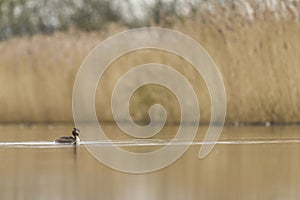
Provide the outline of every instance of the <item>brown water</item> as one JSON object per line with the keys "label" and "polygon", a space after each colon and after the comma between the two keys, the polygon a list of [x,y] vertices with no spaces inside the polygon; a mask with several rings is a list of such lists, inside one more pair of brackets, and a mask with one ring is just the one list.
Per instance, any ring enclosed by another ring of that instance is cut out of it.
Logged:
{"label": "brown water", "polygon": [[[300,137],[299,133],[300,127],[295,126],[281,127],[226,127],[223,132],[220,141],[206,158],[202,160],[198,159],[199,144],[192,145],[189,149],[181,158],[171,165],[161,170],[155,172],[142,174],[133,174],[123,173],[112,169],[100,163],[90,155],[82,144],[75,148],[71,146],[57,147],[38,145],[3,145],[8,142],[22,141],[53,141],[58,135],[64,135],[69,132],[73,125],[37,126],[23,126],[8,125],[0,127],[0,199],[8,200],[13,199],[105,199],[113,200],[118,199],[138,200],[149,199],[185,199],[300,199]],[[109,130],[115,130],[112,126]]]}

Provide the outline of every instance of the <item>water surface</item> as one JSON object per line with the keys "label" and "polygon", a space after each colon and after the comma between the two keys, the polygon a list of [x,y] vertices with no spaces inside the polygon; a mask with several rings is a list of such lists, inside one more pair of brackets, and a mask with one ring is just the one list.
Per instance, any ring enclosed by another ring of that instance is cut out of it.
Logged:
{"label": "water surface", "polygon": [[[201,127],[198,135],[193,144],[181,158],[171,165],[159,171],[142,174],[133,174],[123,173],[112,169],[99,162],[89,154],[83,144],[76,147],[69,145],[57,145],[52,142],[56,137],[68,134],[72,128],[72,125],[4,125],[0,127],[1,132],[0,136],[0,199],[113,199],[163,199],[294,199],[300,199],[300,142],[299,127],[295,126],[281,127],[225,127],[218,143],[206,159],[198,160],[198,153],[202,143],[203,131],[206,127]],[[166,128],[162,134],[150,140],[137,140],[123,136],[117,128],[111,125],[107,125],[106,129],[116,144],[125,149],[139,152],[149,151],[159,148],[172,139],[174,127]],[[104,141],[93,144],[96,145],[106,145]],[[179,145],[185,141],[177,141]]]}

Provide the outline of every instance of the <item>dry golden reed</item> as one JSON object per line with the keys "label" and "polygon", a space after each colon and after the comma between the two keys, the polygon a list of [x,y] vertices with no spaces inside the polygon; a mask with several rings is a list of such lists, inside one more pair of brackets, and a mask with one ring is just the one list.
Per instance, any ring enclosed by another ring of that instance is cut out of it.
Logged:
{"label": "dry golden reed", "polygon": [[[234,4],[229,4],[225,6],[215,5],[180,21],[173,19],[167,19],[157,26],[165,26],[172,23],[171,28],[183,32],[198,41],[209,53],[219,68],[225,84],[227,97],[227,122],[264,122],[269,121],[286,123],[291,122],[300,122],[300,40],[299,3],[280,1],[274,9],[266,3],[259,4],[252,1],[241,1]],[[0,122],[72,122],[72,89],[76,73],[81,63],[92,48],[113,34],[127,29],[119,25],[113,25],[103,31],[88,33],[73,30],[66,33],[56,33],[52,35],[37,35],[32,37],[14,38],[0,42]],[[203,81],[186,61],[174,55],[164,52],[159,52],[152,50],[143,50],[125,55],[113,63],[106,73],[98,88],[96,98],[97,103],[96,107],[99,118],[104,121],[113,121],[110,106],[110,97],[113,86],[121,75],[134,66],[149,62],[157,62],[172,66],[185,76],[192,84],[197,94],[200,103],[201,121],[208,122],[210,117],[210,100],[207,90]],[[152,103],[160,102],[165,106],[168,112],[168,122],[178,122],[180,118],[179,104],[173,94],[165,89],[158,86],[147,86],[137,91],[131,100],[130,111],[135,120],[141,122],[148,122],[147,110]]]}

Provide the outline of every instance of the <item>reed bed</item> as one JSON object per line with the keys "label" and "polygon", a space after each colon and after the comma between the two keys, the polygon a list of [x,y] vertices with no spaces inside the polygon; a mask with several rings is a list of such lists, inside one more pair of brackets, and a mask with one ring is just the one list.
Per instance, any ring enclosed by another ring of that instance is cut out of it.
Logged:
{"label": "reed bed", "polygon": [[[224,5],[217,4],[204,7],[197,12],[180,20],[173,18],[167,18],[160,23],[152,26],[168,27],[183,32],[196,40],[208,51],[220,70],[225,84],[227,97],[227,122],[240,122],[253,123],[260,122],[295,123],[300,122],[300,31],[300,6],[299,1],[279,1],[275,6],[268,1],[238,1]],[[49,35],[36,35],[32,37],[13,38],[0,42],[0,122],[72,122],[72,89],[76,73],[89,51],[106,38],[127,28],[118,24],[112,24],[100,32],[83,32],[76,30],[71,30],[67,32],[59,32]],[[192,84],[200,102],[201,122],[206,123],[210,120],[210,99],[205,85],[201,77],[196,74],[192,66],[181,58],[165,52],[160,52],[153,50],[142,50],[124,55],[112,64],[99,84],[96,97],[98,119],[108,122],[113,121],[110,106],[110,96],[114,85],[120,76],[134,66],[150,62],[159,62],[173,67],[182,73]],[[165,106],[168,112],[168,122],[177,122],[181,119],[179,105],[173,94],[160,86],[146,86],[142,89],[138,90],[131,100],[130,111],[135,121],[143,123],[148,121],[147,111],[152,104],[159,102]]]}

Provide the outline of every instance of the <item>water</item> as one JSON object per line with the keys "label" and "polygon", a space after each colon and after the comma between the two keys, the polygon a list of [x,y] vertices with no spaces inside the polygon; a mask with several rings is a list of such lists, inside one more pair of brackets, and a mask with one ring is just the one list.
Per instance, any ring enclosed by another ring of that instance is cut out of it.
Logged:
{"label": "water", "polygon": [[[226,127],[223,132],[218,143],[208,157],[198,160],[198,153],[203,140],[202,136],[206,127],[201,127],[198,135],[193,144],[181,158],[171,165],[159,171],[143,174],[133,174],[123,173],[112,169],[100,163],[90,155],[82,144],[78,146],[56,144],[51,142],[57,137],[70,132],[72,125],[39,126],[22,126],[8,125],[0,127],[0,199],[131,199],[230,199],[300,199],[300,143],[299,126],[279,127]],[[169,127],[164,130],[165,133],[150,140],[138,140],[123,136],[117,128],[108,124],[105,129],[109,130],[110,136],[114,143],[125,149],[140,152],[149,151],[159,148],[168,143],[172,136],[171,132],[177,128]],[[88,141],[86,145],[106,145],[107,141],[95,142]],[[176,141],[178,145],[185,144],[185,141]]]}

